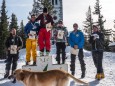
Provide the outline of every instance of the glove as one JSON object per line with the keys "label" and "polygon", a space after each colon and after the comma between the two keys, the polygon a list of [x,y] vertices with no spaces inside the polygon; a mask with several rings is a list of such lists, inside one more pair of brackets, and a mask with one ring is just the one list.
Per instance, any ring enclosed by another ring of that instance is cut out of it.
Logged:
{"label": "glove", "polygon": [[66,41],[65,45],[68,46],[68,43]]}
{"label": "glove", "polygon": [[96,39],[99,39],[99,35],[98,34],[94,34],[92,36],[94,37],[94,41]]}

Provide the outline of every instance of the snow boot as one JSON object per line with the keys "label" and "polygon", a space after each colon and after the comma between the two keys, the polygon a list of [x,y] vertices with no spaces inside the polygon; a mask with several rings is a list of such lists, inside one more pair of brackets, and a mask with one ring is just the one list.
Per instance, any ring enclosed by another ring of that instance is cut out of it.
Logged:
{"label": "snow boot", "polygon": [[101,73],[97,73],[95,77],[95,79],[100,80],[101,78]]}
{"label": "snow boot", "polygon": [[9,76],[9,70],[6,70],[6,75],[5,73],[4,78],[8,78]]}
{"label": "snow boot", "polygon": [[104,73],[101,73],[101,77],[102,79],[106,77],[105,76]]}
{"label": "snow boot", "polygon": [[56,58],[56,61],[58,61],[58,57],[56,56],[55,60]]}
{"label": "snow boot", "polygon": [[105,77],[104,73],[99,73],[97,74],[96,74],[95,78],[99,80],[105,78]]}
{"label": "snow boot", "polygon": [[57,61],[57,64],[60,64],[60,61]]}
{"label": "snow boot", "polygon": [[71,73],[74,77],[75,72],[76,71],[71,71]]}
{"label": "snow boot", "polygon": [[26,61],[26,65],[29,65],[29,61]]}
{"label": "snow boot", "polygon": [[40,56],[44,56],[43,52],[40,52]]}
{"label": "snow boot", "polygon": [[36,66],[36,62],[33,62],[33,66]]}
{"label": "snow boot", "polygon": [[83,72],[81,76],[81,78],[84,78],[85,76],[85,72]]}
{"label": "snow boot", "polygon": [[8,76],[8,79],[10,79],[14,78],[13,73],[14,71],[12,69],[12,72],[10,76]]}
{"label": "snow boot", "polygon": [[7,79],[12,79],[13,77],[13,75],[11,75],[7,77],[9,78]]}
{"label": "snow boot", "polygon": [[14,78],[14,81],[13,79],[12,83],[16,83],[16,78]]}
{"label": "snow boot", "polygon": [[65,61],[62,61],[62,64],[65,64]]}
{"label": "snow boot", "polygon": [[46,52],[46,56],[49,56],[49,53],[51,52]]}

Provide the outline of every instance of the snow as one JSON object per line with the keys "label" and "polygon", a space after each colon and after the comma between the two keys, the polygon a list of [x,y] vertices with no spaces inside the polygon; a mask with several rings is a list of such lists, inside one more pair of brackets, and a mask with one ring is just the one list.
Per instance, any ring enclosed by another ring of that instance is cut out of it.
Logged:
{"label": "snow", "polygon": [[[114,68],[115,64],[115,53],[108,52],[104,52],[103,61],[103,65],[105,76],[105,78],[99,81],[97,80],[95,80],[96,70],[95,66],[94,66],[91,54],[91,52],[89,51],[84,50],[84,58],[86,65],[86,77],[83,79],[82,80],[90,83],[88,84],[91,86],[115,86],[115,66]],[[5,71],[5,65],[4,60],[0,60],[0,86],[24,86],[23,83],[19,82],[15,83],[16,84],[11,83],[11,80],[5,79],[3,79],[3,78]],[[25,64],[25,54],[26,50],[25,49],[21,49],[23,50],[20,50],[19,58],[20,56],[20,58],[18,62],[18,68],[19,68],[23,67],[21,66]],[[78,58],[76,56],[76,72],[75,77],[80,79],[81,74],[80,65]],[[67,56],[66,54],[67,58],[66,63],[68,64],[68,68],[70,71],[70,55],[69,50],[70,52],[70,47],[67,47],[66,50]],[[53,59],[53,63],[57,62],[55,61],[56,53],[55,55],[56,51],[55,46],[52,46],[51,52],[50,54],[52,55]],[[75,83],[74,81],[70,79],[70,81],[68,85],[69,86],[85,86],[83,85],[78,84],[80,83]],[[68,71],[69,73],[71,72],[69,71]],[[39,51],[38,52],[39,54]]]}
{"label": "snow", "polygon": [[115,42],[113,42],[109,44],[110,47],[115,46]]}

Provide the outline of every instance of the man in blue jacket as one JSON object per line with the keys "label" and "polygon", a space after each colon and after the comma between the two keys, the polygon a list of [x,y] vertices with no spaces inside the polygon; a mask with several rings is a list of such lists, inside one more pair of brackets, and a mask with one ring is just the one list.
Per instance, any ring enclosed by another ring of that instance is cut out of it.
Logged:
{"label": "man in blue jacket", "polygon": [[[83,59],[84,57],[83,52],[84,40],[84,36],[82,32],[78,30],[78,25],[79,24],[75,23],[73,25],[74,30],[70,33],[69,38],[69,43],[72,48],[76,50],[77,48],[79,50],[78,55],[79,60],[81,65],[81,69],[82,73],[81,78],[84,78],[85,76],[85,69],[86,71],[85,64]],[[76,55],[71,53],[71,62],[70,69],[73,76],[75,73],[75,65]],[[76,53],[77,53],[77,52],[76,51]]]}
{"label": "man in blue jacket", "polygon": [[[31,20],[26,24],[24,31],[27,37],[27,40],[26,40],[26,65],[29,65],[29,62],[30,62],[30,58],[32,56],[33,57],[33,65],[36,65],[36,57],[37,57],[37,36],[38,36],[39,24],[38,22],[35,22],[36,17],[35,17],[34,13],[33,15],[31,15]],[[32,55],[31,55],[32,54]]]}

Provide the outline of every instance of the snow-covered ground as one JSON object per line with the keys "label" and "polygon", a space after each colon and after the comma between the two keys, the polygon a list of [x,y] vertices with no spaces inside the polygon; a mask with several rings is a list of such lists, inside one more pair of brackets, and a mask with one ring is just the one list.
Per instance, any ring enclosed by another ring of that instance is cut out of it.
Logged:
{"label": "snow-covered ground", "polygon": [[[115,86],[115,66],[114,68],[115,64],[115,53],[104,52],[103,63],[104,70],[105,74],[105,78],[99,81],[95,80],[95,76],[96,72],[95,65],[94,67],[93,61],[91,56],[91,52],[84,50],[84,58],[86,65],[86,77],[83,79],[82,80],[89,82],[89,85],[92,86]],[[22,83],[18,82],[15,84],[11,83],[11,80],[5,79],[3,79],[4,74],[5,70],[5,65],[4,60],[0,60],[0,86],[25,86]],[[23,64],[24,66],[25,62],[25,49],[22,49],[20,52],[20,58],[18,62],[18,68],[21,68]],[[79,61],[80,60],[76,59],[76,72],[75,77],[80,78],[81,74],[80,66]],[[66,51],[67,53],[67,57],[68,57],[66,61],[66,62],[68,65],[68,69],[70,69],[70,52],[69,54],[70,47],[67,47]],[[51,53],[53,60],[54,64],[55,62],[55,58],[56,54],[55,53],[56,51],[55,46],[52,46]],[[70,82],[68,85],[69,86],[84,86],[77,83],[74,83],[71,79]],[[69,73],[71,72],[69,71],[68,71]],[[38,52],[39,54],[39,51]]]}

